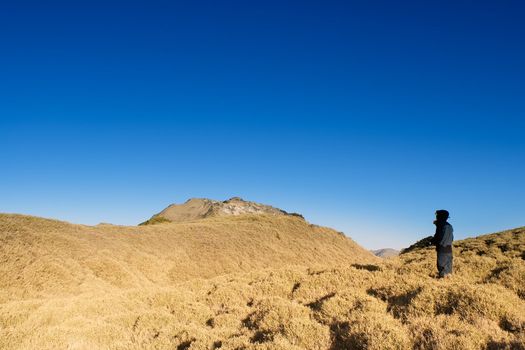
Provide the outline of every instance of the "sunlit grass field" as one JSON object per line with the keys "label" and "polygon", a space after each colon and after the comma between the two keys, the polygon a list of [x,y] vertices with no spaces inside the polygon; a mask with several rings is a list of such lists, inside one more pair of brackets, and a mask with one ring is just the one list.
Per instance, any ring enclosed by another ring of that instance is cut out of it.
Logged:
{"label": "sunlit grass field", "polygon": [[0,221],[0,348],[5,349],[463,349],[525,349],[525,228],[454,242],[454,276],[449,279],[435,279],[435,251],[431,247],[416,250],[392,259],[380,260],[340,233],[310,224],[297,217],[259,215],[213,218],[184,223],[165,223],[136,227],[101,225],[92,227],[26,216],[2,214]]}

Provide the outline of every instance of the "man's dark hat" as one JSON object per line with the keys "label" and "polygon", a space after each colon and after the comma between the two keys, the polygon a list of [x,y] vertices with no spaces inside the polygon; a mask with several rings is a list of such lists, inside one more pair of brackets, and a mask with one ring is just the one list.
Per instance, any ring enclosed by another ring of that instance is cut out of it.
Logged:
{"label": "man's dark hat", "polygon": [[449,218],[449,212],[446,210],[437,210],[436,213],[436,217],[441,219],[445,219],[445,220]]}

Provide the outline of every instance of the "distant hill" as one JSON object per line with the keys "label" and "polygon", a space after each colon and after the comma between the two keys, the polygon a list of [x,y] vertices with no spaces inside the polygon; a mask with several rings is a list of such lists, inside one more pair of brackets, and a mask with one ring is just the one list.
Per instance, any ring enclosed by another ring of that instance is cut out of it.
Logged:
{"label": "distant hill", "polygon": [[172,204],[140,225],[145,225],[166,222],[180,222],[196,220],[210,217],[233,216],[248,214],[258,215],[287,216],[292,216],[303,217],[295,213],[289,213],[281,209],[275,208],[271,206],[244,200],[238,197],[234,197],[224,201],[220,201],[203,198],[192,198],[182,204]]}
{"label": "distant hill", "polygon": [[389,248],[385,248],[383,249],[373,250],[372,253],[377,256],[383,258],[390,258],[399,255],[400,251],[395,249]]}

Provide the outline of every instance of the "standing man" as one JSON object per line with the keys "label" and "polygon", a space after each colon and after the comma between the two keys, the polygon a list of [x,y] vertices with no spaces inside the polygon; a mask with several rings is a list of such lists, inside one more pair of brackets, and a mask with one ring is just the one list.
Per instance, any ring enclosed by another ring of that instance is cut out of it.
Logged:
{"label": "standing man", "polygon": [[447,221],[449,217],[449,212],[446,210],[437,210],[435,213],[437,219],[433,222],[436,226],[436,231],[431,243],[436,246],[437,256],[437,267],[439,275],[439,278],[449,277],[452,272],[452,262],[453,258],[452,254],[453,228]]}

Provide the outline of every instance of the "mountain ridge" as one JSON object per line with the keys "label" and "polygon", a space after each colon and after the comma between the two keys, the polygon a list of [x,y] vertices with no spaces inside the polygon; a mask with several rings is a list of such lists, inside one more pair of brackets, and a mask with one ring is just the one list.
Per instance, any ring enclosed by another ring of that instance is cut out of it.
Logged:
{"label": "mountain ridge", "polygon": [[371,250],[371,251],[373,254],[379,257],[384,258],[388,258],[398,256],[400,252],[399,250],[391,248],[381,248],[383,249]]}

